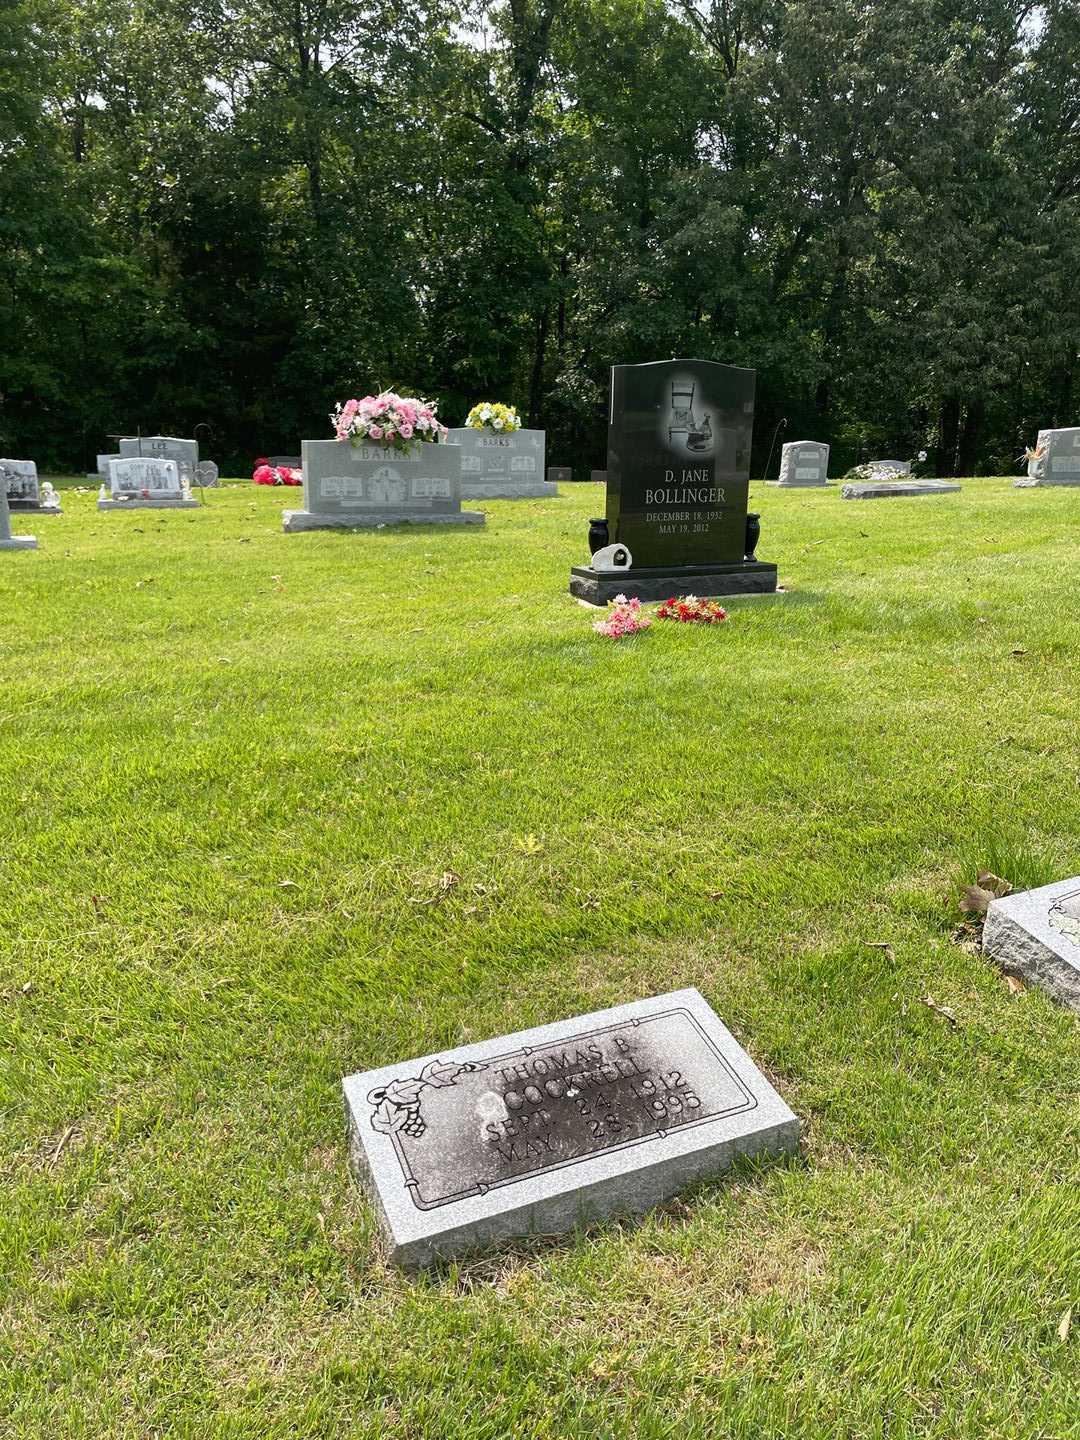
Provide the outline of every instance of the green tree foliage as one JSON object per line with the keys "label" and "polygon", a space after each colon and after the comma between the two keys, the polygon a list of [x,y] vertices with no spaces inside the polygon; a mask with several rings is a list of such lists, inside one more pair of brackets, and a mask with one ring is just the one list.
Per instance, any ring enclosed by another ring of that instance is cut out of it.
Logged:
{"label": "green tree foliage", "polygon": [[609,364],[689,353],[757,368],[759,470],[776,423],[834,443],[838,465],[873,451],[931,450],[942,473],[1007,469],[1039,426],[1080,422],[1080,0],[888,0],[512,0],[464,5],[450,0],[0,0],[0,450],[80,468],[119,431],[213,429],[212,454],[232,467],[323,433],[333,400],[389,383],[434,394],[453,423],[479,398],[507,399],[549,430],[552,458],[585,468],[602,461]]}

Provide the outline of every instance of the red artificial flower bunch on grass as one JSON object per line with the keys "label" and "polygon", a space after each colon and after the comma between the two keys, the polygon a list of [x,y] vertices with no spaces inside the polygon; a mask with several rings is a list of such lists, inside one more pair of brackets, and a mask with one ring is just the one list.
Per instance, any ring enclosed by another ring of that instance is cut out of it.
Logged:
{"label": "red artificial flower bunch on grass", "polygon": [[302,485],[302,474],[300,470],[284,466],[271,466],[267,458],[263,457],[257,460],[253,474],[253,483],[261,485],[281,485],[298,486]]}
{"label": "red artificial flower bunch on grass", "polygon": [[656,618],[684,623],[718,624],[728,620],[728,613],[716,600],[701,599],[691,594],[681,598],[671,598],[661,604],[656,611]]}

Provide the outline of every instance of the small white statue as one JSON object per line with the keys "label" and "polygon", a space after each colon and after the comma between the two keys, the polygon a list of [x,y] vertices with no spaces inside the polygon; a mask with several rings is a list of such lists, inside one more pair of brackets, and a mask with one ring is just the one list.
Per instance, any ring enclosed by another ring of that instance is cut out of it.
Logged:
{"label": "small white statue", "polygon": [[592,568],[597,571],[606,572],[628,569],[632,566],[632,556],[627,547],[619,544],[605,546],[593,554],[591,560]]}
{"label": "small white statue", "polygon": [[98,501],[105,501],[110,497],[105,483],[103,482],[99,488],[98,497]]}
{"label": "small white statue", "polygon": [[44,481],[42,485],[41,502],[43,508],[60,508],[60,496],[50,481]]}

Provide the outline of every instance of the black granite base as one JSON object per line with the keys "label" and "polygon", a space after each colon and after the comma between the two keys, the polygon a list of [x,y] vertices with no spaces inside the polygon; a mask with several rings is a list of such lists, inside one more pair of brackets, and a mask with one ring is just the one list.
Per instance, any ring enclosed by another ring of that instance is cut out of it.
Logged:
{"label": "black granite base", "polygon": [[618,595],[652,602],[689,594],[704,597],[719,597],[777,592],[777,565],[759,561],[745,561],[740,564],[654,568],[636,567],[618,572],[598,572],[587,566],[572,566],[569,592],[577,598],[599,607],[605,606]]}

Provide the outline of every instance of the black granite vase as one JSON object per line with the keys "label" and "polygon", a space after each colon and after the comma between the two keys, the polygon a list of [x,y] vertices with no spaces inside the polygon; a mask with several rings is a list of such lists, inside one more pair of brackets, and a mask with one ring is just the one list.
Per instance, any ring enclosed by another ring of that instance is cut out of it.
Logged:
{"label": "black granite vase", "polygon": [[606,518],[592,518],[589,525],[589,544],[590,556],[609,544],[608,524]]}
{"label": "black granite vase", "polygon": [[761,526],[760,521],[760,514],[755,512],[748,512],[746,519],[745,544],[745,559],[750,560],[755,559],[755,551],[760,539]]}

